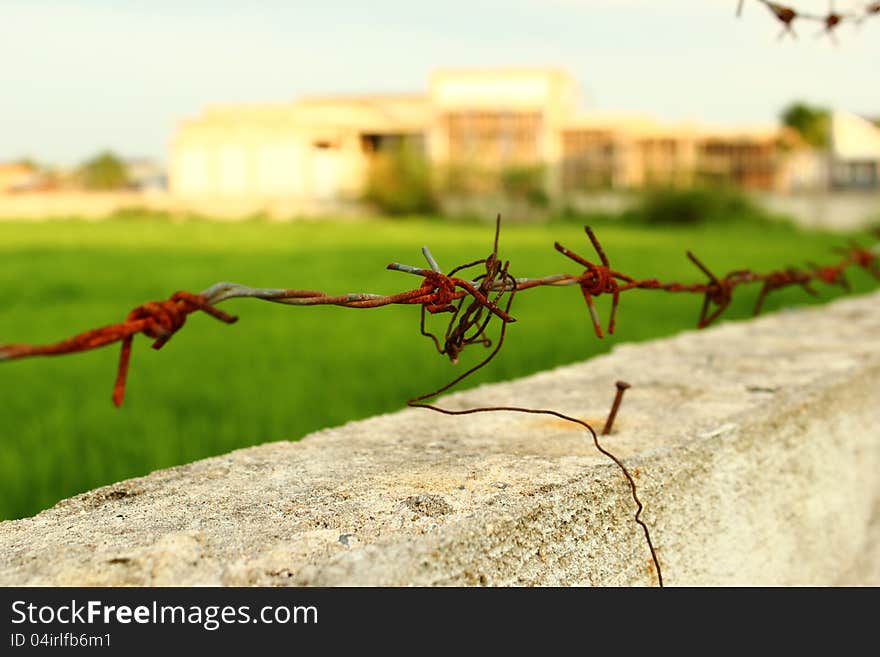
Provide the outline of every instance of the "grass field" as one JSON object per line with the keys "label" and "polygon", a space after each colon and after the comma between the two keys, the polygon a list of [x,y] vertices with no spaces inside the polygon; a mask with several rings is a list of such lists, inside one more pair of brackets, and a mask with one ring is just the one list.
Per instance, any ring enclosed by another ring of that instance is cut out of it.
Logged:
{"label": "grass field", "polygon": [[[232,300],[221,307],[242,317],[233,327],[198,313],[159,353],[149,349],[147,338],[136,337],[125,406],[116,410],[109,401],[119,349],[115,346],[85,354],[0,363],[0,518],[29,516],[65,497],[104,484],[241,447],[275,440],[297,439],[314,430],[402,407],[407,398],[433,389],[455,376],[471,360],[452,367],[418,331],[418,308],[402,307],[362,310],[329,307],[292,308],[250,300]],[[493,228],[428,220],[364,223],[187,223],[131,219],[101,223],[64,222],[0,224],[0,343],[48,343],[92,327],[123,320],[130,309],[150,299],[164,299],[178,289],[197,291],[223,279],[259,286],[390,293],[417,286],[419,278],[383,269],[392,260],[422,265],[419,247],[426,242],[444,268],[488,254]],[[607,351],[614,343],[648,339],[695,326],[700,298],[643,291],[628,292],[621,305],[616,336],[600,341],[593,335],[587,311],[576,287],[528,291],[516,299],[508,341],[498,360],[467,385],[519,376]],[[596,230],[615,266],[634,275],[699,282],[701,276],[683,255],[689,247],[718,273],[741,267],[764,269],[834,258],[828,248],[845,243],[846,236],[799,232],[786,225],[735,224],[682,228],[641,228],[603,222]],[[555,239],[589,257],[593,256],[580,224],[556,223],[503,228],[500,250],[518,277],[577,270],[551,247]],[[766,310],[814,301],[795,288],[767,299]],[[749,289],[739,297],[725,318],[746,318],[758,289]],[[856,292],[875,285],[865,273],[851,274]],[[839,290],[821,287],[822,301],[840,295]],[[599,302],[601,317],[607,317],[607,299]]]}

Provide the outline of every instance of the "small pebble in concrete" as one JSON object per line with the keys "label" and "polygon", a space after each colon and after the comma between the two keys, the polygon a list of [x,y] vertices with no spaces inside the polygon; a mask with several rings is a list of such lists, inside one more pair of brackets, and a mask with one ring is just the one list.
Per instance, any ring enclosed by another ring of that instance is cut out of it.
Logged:
{"label": "small pebble in concrete", "polygon": [[454,511],[453,507],[440,495],[423,494],[409,497],[402,502],[406,507],[418,515],[434,517],[445,515]]}

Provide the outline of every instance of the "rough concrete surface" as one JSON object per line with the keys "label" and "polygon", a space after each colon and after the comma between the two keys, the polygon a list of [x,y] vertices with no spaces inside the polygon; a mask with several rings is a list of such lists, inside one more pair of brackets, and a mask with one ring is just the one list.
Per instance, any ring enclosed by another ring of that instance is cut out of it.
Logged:
{"label": "rough concrete surface", "polygon": [[[450,417],[420,409],[410,409],[315,433],[302,441],[265,444],[101,488],[64,501],[33,518],[0,523],[0,585],[649,585],[657,582],[644,537],[634,520],[634,505],[621,471],[595,450],[584,430],[552,417],[502,413]],[[633,470],[667,585],[763,584],[784,585],[880,584],[880,292],[819,307],[785,312],[656,341],[618,346],[611,354],[516,381],[480,387],[441,400],[452,409],[491,404],[555,409],[602,425],[618,378],[631,383],[613,434],[603,442]]]}

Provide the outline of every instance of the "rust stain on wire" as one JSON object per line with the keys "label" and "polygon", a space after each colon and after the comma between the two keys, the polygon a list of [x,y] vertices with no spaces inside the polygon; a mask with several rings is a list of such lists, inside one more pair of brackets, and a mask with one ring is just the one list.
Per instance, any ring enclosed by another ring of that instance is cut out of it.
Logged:
{"label": "rust stain on wire", "polygon": [[54,344],[43,346],[36,346],[16,344],[0,346],[0,360],[10,360],[33,356],[61,355],[81,352],[101,347],[116,342],[121,342],[120,358],[112,398],[117,408],[122,404],[134,335],[141,333],[154,340],[152,349],[161,349],[184,324],[188,315],[197,311],[202,311],[221,321],[232,324],[239,319],[214,307],[205,296],[181,291],[174,294],[166,301],[155,301],[146,303],[132,310],[124,322],[94,329]]}

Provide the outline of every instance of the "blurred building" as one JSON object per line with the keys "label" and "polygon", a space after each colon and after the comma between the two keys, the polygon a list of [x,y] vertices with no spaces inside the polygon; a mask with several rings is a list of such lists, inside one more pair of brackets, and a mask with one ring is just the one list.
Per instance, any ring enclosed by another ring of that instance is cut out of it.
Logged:
{"label": "blurred building", "polygon": [[880,189],[880,128],[874,123],[857,115],[841,111],[834,111],[831,118],[830,145],[831,183],[835,189]]}
{"label": "blurred building", "polygon": [[362,191],[370,159],[405,136],[423,139],[430,112],[426,99],[419,97],[375,97],[306,98],[288,105],[279,105],[209,108],[201,116],[184,122],[172,142],[169,169],[169,188],[173,194],[183,197],[207,196],[272,198],[283,197],[322,201],[356,196]]}
{"label": "blurred building", "polygon": [[0,194],[5,194],[18,192],[33,188],[39,182],[40,176],[39,172],[33,165],[21,162],[13,163],[4,163],[0,162]]}
{"label": "blurred building", "polygon": [[178,198],[219,198],[260,201],[284,198],[310,203],[356,200],[364,191],[374,159],[406,143],[421,151],[440,181],[455,187],[454,181],[491,192],[506,171],[532,171],[550,196],[592,189],[628,189],[651,185],[688,185],[703,179],[770,191],[783,185],[784,145],[792,136],[778,127],[713,129],[705,126],[664,124],[650,118],[582,112],[577,83],[563,71],[552,69],[448,70],[433,74],[426,95],[307,98],[286,104],[212,107],[181,124],[171,143],[168,188]]}
{"label": "blurred building", "polygon": [[753,127],[711,127],[692,124],[663,124],[649,117],[614,115],[582,114],[563,127],[563,156],[561,162],[564,190],[615,188],[629,189],[650,186],[686,186],[701,182],[724,184],[755,190],[773,190],[782,187],[786,145],[797,143],[797,135],[777,126]]}
{"label": "blurred building", "polygon": [[167,176],[164,168],[160,163],[148,158],[132,158],[124,161],[125,174],[130,188],[145,192],[160,192],[165,190],[167,186]]}

